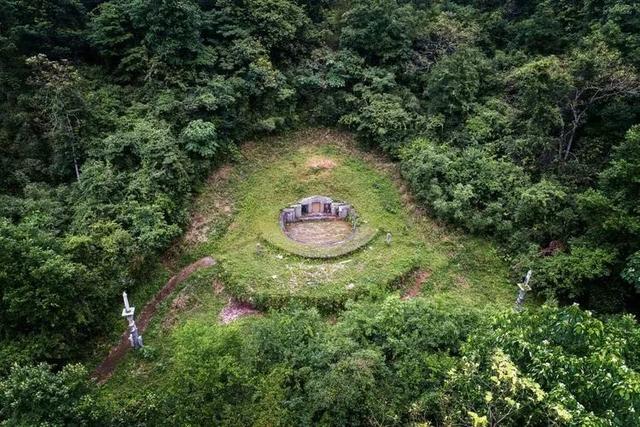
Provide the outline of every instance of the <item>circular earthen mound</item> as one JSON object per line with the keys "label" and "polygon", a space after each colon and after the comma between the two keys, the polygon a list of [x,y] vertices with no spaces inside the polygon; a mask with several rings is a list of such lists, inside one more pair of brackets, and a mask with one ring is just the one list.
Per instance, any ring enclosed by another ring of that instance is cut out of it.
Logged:
{"label": "circular earthen mound", "polygon": [[339,244],[349,238],[353,233],[353,227],[347,222],[341,219],[319,219],[315,220],[300,221],[286,224],[284,231],[289,238],[295,241],[305,244],[319,246],[327,246]]}

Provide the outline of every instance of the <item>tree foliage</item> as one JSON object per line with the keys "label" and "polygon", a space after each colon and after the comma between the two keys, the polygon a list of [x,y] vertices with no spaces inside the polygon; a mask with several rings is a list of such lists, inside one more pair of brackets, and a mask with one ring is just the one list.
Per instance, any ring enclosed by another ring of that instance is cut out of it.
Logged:
{"label": "tree foliage", "polygon": [[61,426],[73,424],[85,424],[89,421],[92,401],[88,394],[91,389],[91,384],[86,380],[87,371],[80,365],[67,365],[59,372],[55,373],[51,371],[51,367],[45,364],[30,366],[13,366],[8,376],[0,381],[0,417],[5,425],[26,426]]}
{"label": "tree foliage", "polygon": [[[17,424],[41,424],[46,409],[81,390],[61,366],[87,357],[117,314],[110,315],[120,291],[144,285],[145,271],[180,234],[187,222],[190,197],[212,167],[234,156],[237,141],[310,123],[350,128],[360,141],[395,158],[419,203],[437,218],[499,242],[516,275],[533,267],[533,292],[563,305],[578,302],[600,314],[638,310],[640,258],[640,6],[634,0],[572,1],[488,1],[358,0],[351,2],[292,0],[58,0],[44,1],[0,0],[0,369],[2,393],[12,395],[0,404],[0,415]],[[459,312],[444,314],[430,307],[386,301],[380,307],[354,308],[334,331],[322,324],[317,313],[277,315],[247,338],[235,329],[183,330],[177,339],[185,347],[174,363],[194,377],[186,382],[176,373],[170,401],[151,392],[139,418],[173,423],[233,420],[237,423],[290,424],[402,424],[420,422],[478,424],[569,423],[634,425],[631,408],[637,408],[637,362],[628,347],[637,344],[635,323],[625,316],[604,322],[572,307],[499,318],[483,342],[480,333],[461,351],[472,322]],[[125,406],[106,416],[115,424],[136,408]],[[52,400],[29,402],[25,395],[43,388]],[[59,425],[77,420],[51,408]],[[163,402],[175,412],[158,415],[153,410]],[[65,398],[58,398],[47,383],[58,384]],[[43,361],[54,364],[53,372],[42,366],[25,367]],[[564,340],[548,346],[549,336]],[[199,369],[189,361],[206,361]],[[254,412],[238,409],[238,401]],[[215,341],[198,339],[200,332]]]}
{"label": "tree foliage", "polygon": [[465,349],[461,371],[455,372],[447,387],[452,387],[453,394],[443,402],[458,409],[458,421],[471,423],[472,419],[478,420],[478,425],[517,425],[521,424],[598,425],[602,424],[637,425],[635,412],[640,394],[638,379],[638,360],[633,349],[638,343],[638,325],[632,317],[626,316],[603,322],[575,305],[561,309],[547,307],[522,314],[511,314],[498,317],[489,331],[471,337]]}

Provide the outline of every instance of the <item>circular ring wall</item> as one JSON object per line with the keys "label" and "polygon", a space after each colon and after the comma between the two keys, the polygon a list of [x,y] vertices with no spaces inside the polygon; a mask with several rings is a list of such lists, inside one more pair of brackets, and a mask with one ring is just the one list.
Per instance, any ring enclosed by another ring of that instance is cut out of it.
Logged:
{"label": "circular ring wall", "polygon": [[303,199],[287,208],[282,209],[280,216],[280,226],[285,235],[292,240],[310,246],[322,247],[338,245],[348,240],[354,235],[356,228],[349,219],[353,219],[355,213],[349,204],[334,201],[330,198],[325,196],[312,196]]}
{"label": "circular ring wall", "polygon": [[310,196],[281,210],[279,218],[281,234],[265,233],[261,235],[262,241],[274,247],[302,257],[313,258],[333,258],[343,256],[359,249],[370,242],[377,235],[377,231],[365,224],[355,226],[355,210],[347,203],[336,202],[325,196]]}

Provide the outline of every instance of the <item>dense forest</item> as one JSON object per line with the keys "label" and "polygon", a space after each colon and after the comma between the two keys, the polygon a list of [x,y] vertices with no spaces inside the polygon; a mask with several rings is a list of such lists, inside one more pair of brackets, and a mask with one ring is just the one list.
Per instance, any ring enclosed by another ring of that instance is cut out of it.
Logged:
{"label": "dense forest", "polygon": [[[633,316],[640,311],[640,4],[633,0],[108,0],[0,0],[0,425],[407,425],[640,425],[640,328]],[[95,344],[111,333],[121,291],[143,287],[160,257],[184,233],[193,196],[216,167],[239,158],[241,141],[311,126],[338,128],[352,132],[364,149],[380,153],[398,164],[407,186],[426,213],[449,227],[495,242],[511,270],[514,283],[531,268],[533,296],[540,306],[521,313],[499,313],[440,306],[417,299],[405,305],[395,300],[350,302],[334,326],[312,307],[289,307],[264,318],[251,332],[188,327],[176,338],[183,350],[174,357],[177,373],[165,395],[149,393],[129,406],[100,403],[83,364],[95,357]],[[226,364],[193,366],[191,361],[215,356]]]}

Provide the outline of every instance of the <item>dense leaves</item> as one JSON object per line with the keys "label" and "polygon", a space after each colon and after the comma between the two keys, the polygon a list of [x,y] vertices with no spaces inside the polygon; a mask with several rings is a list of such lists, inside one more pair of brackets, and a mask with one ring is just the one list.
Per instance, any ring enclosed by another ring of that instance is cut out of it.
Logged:
{"label": "dense leaves", "polygon": [[[10,368],[13,363],[48,361],[60,369],[64,363],[86,357],[113,319],[108,313],[120,291],[143,284],[145,269],[178,237],[186,224],[189,197],[211,168],[235,154],[234,143],[257,133],[273,132],[308,123],[348,127],[367,146],[383,150],[396,160],[419,202],[436,217],[501,243],[516,276],[532,267],[536,295],[566,304],[577,301],[599,313],[639,310],[640,267],[640,6],[633,0],[500,2],[475,0],[442,2],[381,0],[348,2],[288,0],[66,0],[44,1],[0,0],[0,373],[10,375],[0,383],[0,415],[15,424],[39,424],[55,401],[76,401],[72,368],[53,374],[45,366]],[[637,409],[637,363],[628,348],[637,344],[637,326],[628,317],[600,321],[573,307],[496,320],[495,332],[473,337],[462,362],[454,361],[469,330],[467,317],[455,312],[446,315],[415,304],[400,310],[396,301],[375,308],[355,309],[332,331],[312,312],[276,316],[246,338],[237,329],[183,330],[178,338],[184,349],[174,363],[194,377],[166,391],[177,402],[168,418],[175,423],[232,420],[237,424],[401,424],[424,421],[483,425],[635,423],[632,413]],[[149,393],[149,404],[136,415],[150,421],[163,398]],[[53,400],[28,402],[24,395],[45,388]],[[75,423],[74,415],[51,410],[58,424]],[[567,341],[546,345],[536,326],[546,335]],[[125,419],[130,407],[106,418]],[[47,383],[59,384],[61,398]],[[238,410],[239,401],[253,410]]]}
{"label": "dense leaves", "polygon": [[478,417],[484,420],[485,425],[495,425],[501,419],[508,425],[518,425],[523,423],[573,425],[637,425],[638,420],[635,409],[640,401],[640,388],[637,357],[634,351],[640,338],[638,326],[633,318],[626,316],[603,322],[575,305],[564,309],[548,307],[521,315],[507,315],[497,318],[490,332],[485,331],[470,338],[465,349],[461,371],[455,372],[447,385],[454,393],[446,403],[459,410],[460,420]]}
{"label": "dense leaves", "polygon": [[[167,389],[153,390],[145,387],[132,407],[117,409],[135,417],[158,404],[157,395],[163,401],[148,422],[157,425],[170,425],[186,422],[196,425],[217,424],[348,425],[370,425],[376,421],[386,425],[401,425],[411,421],[418,402],[427,406],[431,417],[437,410],[436,399],[449,371],[455,364],[461,345],[480,320],[479,312],[461,309],[445,310],[420,299],[404,302],[395,297],[376,304],[352,304],[335,326],[328,323],[314,310],[286,309],[255,322],[223,326],[196,322],[188,323],[177,332],[173,345],[177,352],[166,374],[171,377]],[[416,412],[417,421],[425,416]]]}
{"label": "dense leaves", "polygon": [[[313,39],[304,10],[294,2],[276,0],[246,3],[177,1],[161,2],[118,0],[87,4],[87,10],[78,2],[39,3],[3,2],[2,40],[7,42],[0,71],[2,102],[0,139],[2,204],[1,209],[0,338],[3,347],[2,372],[15,360],[44,360],[58,364],[88,350],[108,325],[106,313],[121,289],[134,287],[151,261],[178,237],[186,220],[186,206],[191,189],[216,165],[233,153],[232,142],[259,130],[278,130],[291,118],[293,93],[275,61],[287,61]],[[89,45],[97,49],[98,57],[84,49]],[[248,23],[243,15],[246,8],[252,12]]]}
{"label": "dense leaves", "polygon": [[[191,321],[177,329],[171,343],[175,355],[168,364],[154,365],[162,370],[162,381],[153,384],[137,383],[135,395],[106,399],[97,395],[82,396],[89,389],[72,365],[54,376],[45,367],[15,368],[0,387],[7,401],[4,411],[16,421],[28,414],[31,420],[42,419],[41,409],[56,401],[66,411],[52,410],[49,421],[74,420],[93,425],[128,425],[134,421],[144,425],[207,424],[232,425],[280,424],[287,425],[403,425],[421,423],[436,425],[512,426],[527,425],[639,425],[635,410],[640,402],[639,359],[636,350],[640,342],[640,330],[634,318],[625,316],[602,320],[576,306],[561,308],[548,306],[525,312],[484,313],[435,305],[421,298],[402,302],[396,296],[377,303],[351,304],[334,325],[326,322],[316,310],[288,308],[264,318],[228,325]],[[37,392],[41,407],[29,413],[32,402],[25,399],[27,392]],[[149,349],[137,356],[152,364],[157,356]],[[42,379],[51,378],[52,387]],[[492,317],[488,324],[482,319]]]}
{"label": "dense leaves", "polygon": [[0,381],[0,419],[4,425],[29,426],[57,426],[85,424],[90,417],[92,401],[87,394],[92,388],[86,379],[87,371],[80,365],[68,365],[58,373],[51,372],[51,367],[45,364],[40,364],[32,367],[22,367],[14,366],[7,377]]}

